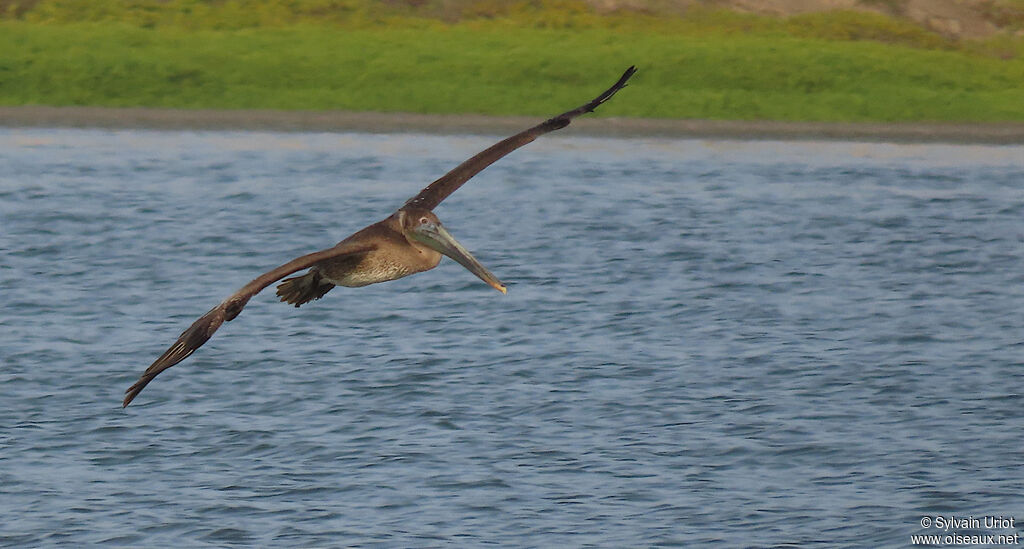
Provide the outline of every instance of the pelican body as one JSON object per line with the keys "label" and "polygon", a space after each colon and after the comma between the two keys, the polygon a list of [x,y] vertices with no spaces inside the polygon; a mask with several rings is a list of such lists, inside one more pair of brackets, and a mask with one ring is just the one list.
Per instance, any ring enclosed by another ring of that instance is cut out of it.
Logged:
{"label": "pelican body", "polygon": [[503,140],[472,157],[429,185],[390,216],[357,232],[330,248],[299,257],[265,273],[254,279],[198,319],[159,357],[148,367],[136,383],[127,390],[123,403],[124,408],[160,373],[185,359],[206,342],[224,322],[235,319],[251,298],[268,286],[298,271],[309,269],[304,275],[283,279],[277,288],[277,294],[282,301],[297,307],[322,297],[335,286],[356,287],[393,280],[432,269],[446,256],[456,261],[494,289],[506,294],[506,286],[481,264],[446,229],[432,210],[459,187],[488,166],[516,149],[533,141],[539,136],[565,127],[577,116],[591,112],[623,88],[636,69],[630,66],[613,86],[591,101]]}
{"label": "pelican body", "polygon": [[284,280],[278,287],[277,293],[283,301],[298,306],[321,297],[334,286],[359,287],[400,278],[436,267],[444,254],[454,259],[491,286],[503,293],[507,291],[504,285],[484,267],[446,230],[433,212],[420,208],[401,209],[388,218],[361,230],[339,243],[336,247],[357,247],[347,253],[322,260],[312,266],[307,274]]}

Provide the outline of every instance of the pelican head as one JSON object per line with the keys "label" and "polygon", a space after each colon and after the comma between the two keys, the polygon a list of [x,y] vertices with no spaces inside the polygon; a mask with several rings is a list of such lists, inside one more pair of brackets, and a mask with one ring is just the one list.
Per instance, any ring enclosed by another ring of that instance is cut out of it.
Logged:
{"label": "pelican head", "polygon": [[504,284],[473,257],[471,253],[464,247],[447,231],[438,218],[432,211],[423,209],[410,209],[400,211],[402,230],[410,241],[424,245],[456,261],[487,284],[504,294],[508,291]]}

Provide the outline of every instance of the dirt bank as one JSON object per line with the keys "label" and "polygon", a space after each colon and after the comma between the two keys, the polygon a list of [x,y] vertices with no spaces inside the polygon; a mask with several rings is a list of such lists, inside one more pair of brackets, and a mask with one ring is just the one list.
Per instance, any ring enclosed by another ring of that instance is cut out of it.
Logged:
{"label": "dirt bank", "polygon": [[[242,110],[185,110],[175,109],[23,106],[19,107],[0,107],[0,127],[86,127],[115,129],[130,128],[185,130],[323,131],[328,132],[361,131],[386,133],[401,132],[508,134],[537,123],[541,117],[498,117],[478,115],[435,115],[391,113]],[[974,124],[940,123],[842,123],[606,118],[585,118],[575,121],[568,130],[578,135],[644,137],[677,137],[755,139],[823,139],[872,141],[1024,144],[1024,123]]]}
{"label": "dirt bank", "polygon": [[[1018,32],[1024,22],[1024,5],[1013,0],[586,0],[589,5],[606,12],[624,9],[652,12],[667,11],[682,14],[693,6],[715,7],[730,10],[781,17],[840,10],[847,10],[876,13],[896,18],[909,20],[923,27],[952,38],[985,38],[1000,32]],[[459,0],[465,2],[473,0]]]}

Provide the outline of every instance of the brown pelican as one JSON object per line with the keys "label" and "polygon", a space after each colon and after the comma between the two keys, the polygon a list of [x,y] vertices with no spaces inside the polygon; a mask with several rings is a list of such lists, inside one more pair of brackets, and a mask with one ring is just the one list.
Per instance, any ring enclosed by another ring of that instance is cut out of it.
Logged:
{"label": "brown pelican", "polygon": [[250,299],[269,285],[300,270],[309,269],[305,274],[283,280],[276,290],[282,301],[298,306],[322,297],[335,286],[357,287],[393,280],[437,267],[443,255],[452,258],[489,285],[504,294],[506,287],[451,236],[432,210],[467,181],[491,164],[542,135],[565,127],[577,116],[591,112],[623,88],[636,69],[631,66],[614,85],[591,101],[501,141],[467,160],[429,185],[390,216],[355,233],[331,248],[301,256],[257,277],[195,321],[168,349],[147,368],[138,381],[127,390],[123,403],[125,407],[160,373],[185,359],[206,342],[224,322],[236,318]]}

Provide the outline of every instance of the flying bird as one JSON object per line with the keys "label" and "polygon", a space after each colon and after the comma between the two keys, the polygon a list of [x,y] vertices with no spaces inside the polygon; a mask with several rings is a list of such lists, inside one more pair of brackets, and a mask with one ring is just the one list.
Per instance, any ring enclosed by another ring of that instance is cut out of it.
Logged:
{"label": "flying bird", "polygon": [[199,318],[158,358],[147,368],[138,381],[127,390],[123,403],[124,408],[160,373],[184,360],[210,339],[223,322],[235,319],[251,298],[268,286],[301,270],[310,269],[304,275],[281,280],[276,292],[282,301],[297,306],[321,298],[335,286],[357,287],[393,280],[437,267],[443,254],[456,261],[487,284],[504,294],[506,286],[473,257],[446,229],[432,210],[467,181],[491,164],[542,135],[566,127],[576,117],[593,111],[626,85],[637,69],[631,65],[615,84],[591,101],[501,141],[472,157],[426,187],[387,218],[358,231],[331,248],[301,256],[257,277]]}

